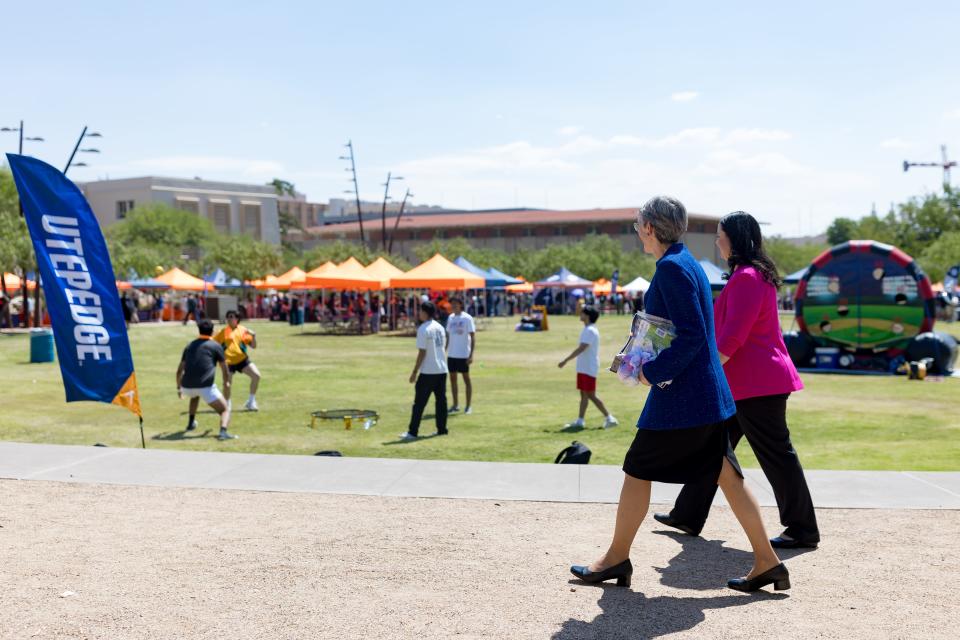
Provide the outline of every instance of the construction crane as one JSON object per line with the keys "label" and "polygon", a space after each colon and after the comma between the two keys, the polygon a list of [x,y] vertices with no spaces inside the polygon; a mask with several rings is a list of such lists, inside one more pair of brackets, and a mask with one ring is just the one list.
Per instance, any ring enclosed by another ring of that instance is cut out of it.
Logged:
{"label": "construction crane", "polygon": [[943,169],[943,184],[945,189],[949,188],[950,184],[950,169],[957,166],[957,162],[948,160],[947,150],[946,145],[940,145],[942,160],[941,162],[911,162],[904,160],[903,167],[904,172],[908,171],[910,167],[938,167]]}

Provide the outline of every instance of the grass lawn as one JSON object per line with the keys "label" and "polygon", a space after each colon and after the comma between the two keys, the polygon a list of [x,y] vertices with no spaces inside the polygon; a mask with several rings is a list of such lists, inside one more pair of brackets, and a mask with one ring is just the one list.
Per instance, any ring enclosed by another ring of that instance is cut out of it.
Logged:
{"label": "grass lawn", "polygon": [[[338,449],[348,456],[551,462],[557,452],[575,438],[590,445],[596,463],[619,464],[630,442],[647,391],[622,385],[613,374],[601,371],[599,394],[622,423],[618,428],[600,431],[601,415],[591,406],[586,430],[571,434],[562,426],[576,416],[578,399],[573,362],[561,371],[555,364],[575,347],[581,325],[573,318],[550,318],[551,332],[514,333],[513,320],[499,319],[478,335],[478,349],[473,371],[475,389],[474,416],[452,415],[449,437],[399,443],[396,436],[406,430],[414,390],[407,380],[416,353],[412,338],[323,336],[280,323],[253,322],[261,347],[252,354],[264,376],[259,395],[260,413],[235,413],[232,429],[241,439],[225,443],[216,442],[216,415],[201,412],[197,435],[184,436],[187,402],[177,400],[174,375],[182,348],[196,333],[193,325],[133,326],[131,336],[144,410],[147,447],[186,450],[217,450],[310,455],[321,449]],[[913,382],[901,377],[804,375],[805,390],[791,398],[789,416],[794,442],[807,468],[857,469],[959,470],[960,462],[960,380]],[[136,418],[119,407],[96,403],[65,403],[57,364],[28,364],[29,346],[26,335],[1,335],[0,340],[0,383],[6,394],[0,417],[0,439],[9,441],[140,447]],[[309,428],[311,410],[342,407],[376,409],[382,418],[374,428],[345,430],[342,423],[320,423],[316,431]],[[628,328],[628,317],[605,316],[598,322],[602,337],[601,363],[605,367],[620,346]],[[234,404],[239,407],[247,399],[247,377],[238,375]],[[757,466],[748,446],[738,449],[743,464]],[[420,433],[434,432],[431,404]],[[960,336],[960,327],[941,324],[937,327]]]}

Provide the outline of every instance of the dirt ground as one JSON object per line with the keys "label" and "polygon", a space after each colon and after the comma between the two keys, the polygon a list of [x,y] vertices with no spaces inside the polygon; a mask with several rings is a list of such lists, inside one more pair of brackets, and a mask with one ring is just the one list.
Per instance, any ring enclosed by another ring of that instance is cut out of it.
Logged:
{"label": "dirt ground", "polygon": [[[960,574],[960,511],[821,510],[819,515],[824,541],[818,551],[785,554],[794,586],[789,592],[749,595],[726,590],[724,581],[749,569],[745,538],[728,510],[716,508],[701,539],[672,534],[648,517],[631,554],[635,568],[632,589],[589,586],[573,581],[567,566],[591,560],[608,540],[615,511],[614,505],[388,498],[0,481],[0,638],[338,638],[553,638],[561,640],[671,637],[684,638],[957,638],[960,604],[955,588]],[[768,526],[776,525],[776,512],[765,510]]]}

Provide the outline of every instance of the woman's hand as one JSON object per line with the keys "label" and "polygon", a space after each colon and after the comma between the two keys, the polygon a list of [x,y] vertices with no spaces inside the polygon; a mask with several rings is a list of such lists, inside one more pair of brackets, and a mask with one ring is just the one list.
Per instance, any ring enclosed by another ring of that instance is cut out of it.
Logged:
{"label": "woman's hand", "polygon": [[641,366],[639,373],[639,382],[644,385],[650,387],[653,385],[645,378],[643,371]]}
{"label": "woman's hand", "polygon": [[561,369],[566,365],[568,361],[567,360],[563,360],[558,363],[558,368],[562,368]]}

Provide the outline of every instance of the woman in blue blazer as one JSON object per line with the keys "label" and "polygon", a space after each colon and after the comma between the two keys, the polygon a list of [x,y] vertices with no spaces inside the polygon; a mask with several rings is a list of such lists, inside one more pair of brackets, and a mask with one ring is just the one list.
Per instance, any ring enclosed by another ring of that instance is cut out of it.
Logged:
{"label": "woman in blue blazer", "polygon": [[675,198],[655,197],[641,208],[635,227],[646,252],[657,257],[656,272],[645,298],[647,313],[672,320],[677,333],[669,348],[642,367],[640,381],[651,388],[637,425],[638,430],[624,461],[625,478],[620,498],[613,539],[606,553],[589,566],[571,566],[572,574],[591,583],[614,579],[622,586],[630,585],[633,568],[628,556],[635,536],[648,510],[652,481],[682,483],[715,478],[748,538],[754,553],[754,565],[746,577],[727,581],[730,588],[750,592],[772,583],[777,591],[790,588],[789,574],[770,545],[756,500],[747,488],[723,423],[737,411],[719,359],[715,339],[711,288],[702,267],[680,241],[687,228],[686,208]]}

